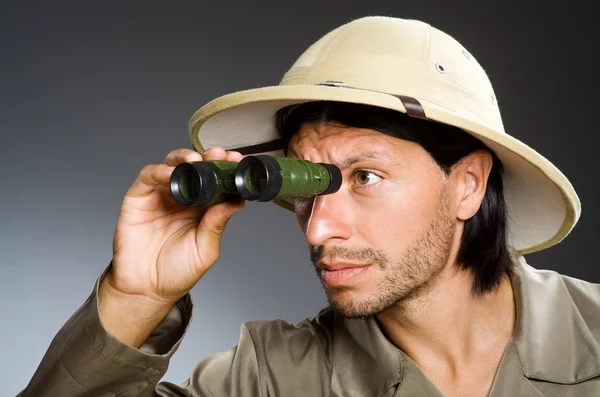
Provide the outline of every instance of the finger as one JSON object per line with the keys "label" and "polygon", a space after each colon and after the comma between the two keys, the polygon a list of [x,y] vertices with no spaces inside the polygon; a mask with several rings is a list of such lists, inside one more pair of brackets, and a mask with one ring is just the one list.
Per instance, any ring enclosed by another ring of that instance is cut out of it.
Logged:
{"label": "finger", "polygon": [[210,252],[216,253],[217,257],[211,258],[206,258],[208,263],[212,263],[217,259],[218,255],[221,238],[228,222],[234,214],[242,210],[245,205],[245,200],[240,198],[236,198],[229,201],[224,202],[215,206],[210,207],[203,216],[201,220],[200,226],[197,231],[196,237],[198,247],[211,247],[204,250],[204,254]]}
{"label": "finger", "polygon": [[202,154],[203,160],[207,161],[224,160],[226,159],[226,151],[221,147],[214,147],[207,150]]}
{"label": "finger", "polygon": [[168,184],[174,167],[163,164],[157,165],[148,165],[144,167],[126,194],[131,197],[143,197],[153,192],[159,184]]}
{"label": "finger", "polygon": [[176,166],[182,163],[187,162],[202,161],[204,157],[197,152],[191,149],[187,148],[183,148],[181,149],[177,149],[170,152],[165,159],[164,164],[171,166]]}
{"label": "finger", "polygon": [[235,151],[228,151],[227,153],[226,160],[229,161],[235,162],[239,162],[243,159],[243,155],[239,152]]}

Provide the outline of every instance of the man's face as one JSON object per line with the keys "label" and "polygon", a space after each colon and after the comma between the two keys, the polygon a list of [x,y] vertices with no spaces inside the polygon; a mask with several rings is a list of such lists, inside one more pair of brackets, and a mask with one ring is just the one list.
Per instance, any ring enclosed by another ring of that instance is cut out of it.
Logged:
{"label": "man's face", "polygon": [[289,156],[314,162],[333,163],[342,169],[343,180],[341,188],[335,193],[296,201],[295,213],[309,245],[312,260],[332,306],[346,317],[358,317],[376,314],[398,303],[402,303],[426,289],[447,263],[452,242],[455,238],[456,217],[450,212],[453,205],[447,178],[424,149],[417,144],[389,136],[373,130],[352,128],[330,123],[303,125],[290,141]]}

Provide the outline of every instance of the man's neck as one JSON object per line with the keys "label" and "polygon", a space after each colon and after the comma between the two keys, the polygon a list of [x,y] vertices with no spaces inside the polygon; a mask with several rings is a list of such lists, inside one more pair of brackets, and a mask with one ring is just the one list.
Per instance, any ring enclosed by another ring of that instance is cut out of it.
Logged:
{"label": "man's neck", "polygon": [[380,326],[391,342],[402,350],[432,378],[445,378],[445,381],[458,381],[469,368],[476,367],[483,361],[495,360],[494,369],[498,365],[508,342],[512,336],[515,324],[515,306],[512,286],[508,276],[504,277],[497,289],[483,296],[472,295],[472,277],[468,271],[457,271],[455,267],[447,266],[428,289],[410,301],[389,309],[377,316]]}

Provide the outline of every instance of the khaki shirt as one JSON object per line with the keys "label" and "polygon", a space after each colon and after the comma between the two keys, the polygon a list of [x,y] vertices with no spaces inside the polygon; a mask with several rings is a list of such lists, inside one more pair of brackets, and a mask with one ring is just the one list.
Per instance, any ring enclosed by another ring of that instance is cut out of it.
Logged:
{"label": "khaki shirt", "polygon": [[[181,299],[140,350],[122,343],[105,331],[99,319],[97,289],[108,268],[98,278],[93,292],[57,334],[29,384],[17,397],[75,396],[122,397],[145,396],[212,396],[248,397],[253,396],[338,396],[441,397],[442,393],[410,358],[386,339],[373,318],[362,320],[347,320],[326,309],[313,318],[294,324],[281,321],[250,322],[242,326],[238,347],[204,358],[193,369],[190,377],[182,386],[166,382],[157,384],[165,373],[170,358],[178,348],[192,317],[192,303],[189,295]],[[517,306],[517,323],[514,335],[508,344],[490,393],[490,397],[600,397],[600,285],[569,278],[550,271],[536,270],[525,263],[523,256],[516,260],[516,273],[512,280]]]}

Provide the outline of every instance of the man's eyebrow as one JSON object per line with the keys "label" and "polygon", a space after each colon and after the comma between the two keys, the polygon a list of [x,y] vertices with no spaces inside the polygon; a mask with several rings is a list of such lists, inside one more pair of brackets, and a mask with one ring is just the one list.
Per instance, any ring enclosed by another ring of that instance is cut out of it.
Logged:
{"label": "man's eyebrow", "polygon": [[374,161],[391,165],[398,163],[398,159],[394,157],[383,151],[373,150],[368,151],[360,152],[340,162],[340,167],[344,169],[349,167],[358,162]]}

